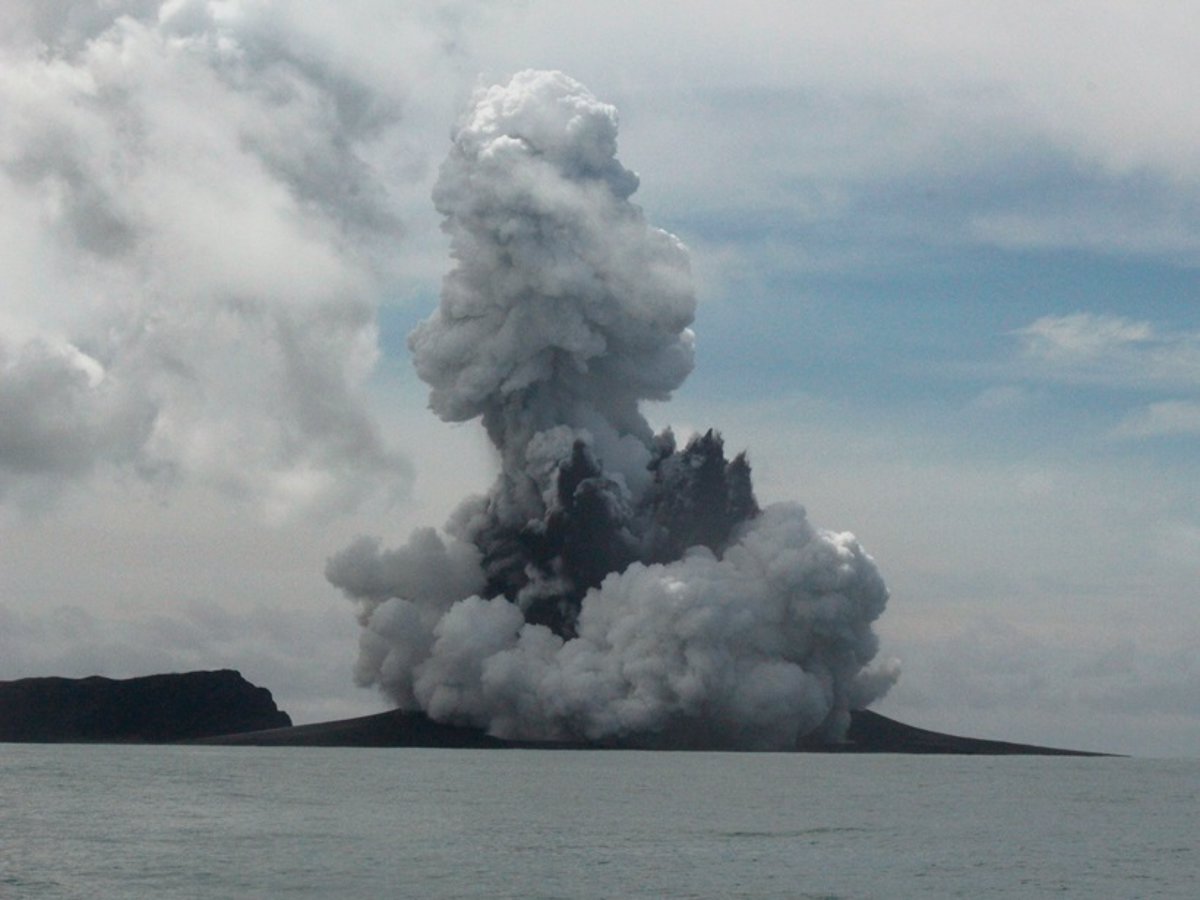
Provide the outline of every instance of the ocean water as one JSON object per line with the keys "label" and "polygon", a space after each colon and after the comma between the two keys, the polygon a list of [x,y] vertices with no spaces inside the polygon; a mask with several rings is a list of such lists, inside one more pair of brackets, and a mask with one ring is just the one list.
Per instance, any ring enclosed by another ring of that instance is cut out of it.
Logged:
{"label": "ocean water", "polygon": [[765,754],[23,745],[0,745],[0,898],[625,898],[1089,897],[1098,898],[1200,897],[1200,761],[1010,757],[841,756]]}

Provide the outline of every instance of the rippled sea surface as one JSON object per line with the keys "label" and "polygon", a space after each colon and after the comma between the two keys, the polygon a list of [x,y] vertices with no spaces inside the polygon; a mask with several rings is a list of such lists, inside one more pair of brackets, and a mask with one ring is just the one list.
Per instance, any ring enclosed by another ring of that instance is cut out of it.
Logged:
{"label": "rippled sea surface", "polygon": [[954,897],[1200,898],[1200,761],[1010,757],[1005,758],[676,753],[0,745],[0,897],[26,898],[733,897],[767,898]]}

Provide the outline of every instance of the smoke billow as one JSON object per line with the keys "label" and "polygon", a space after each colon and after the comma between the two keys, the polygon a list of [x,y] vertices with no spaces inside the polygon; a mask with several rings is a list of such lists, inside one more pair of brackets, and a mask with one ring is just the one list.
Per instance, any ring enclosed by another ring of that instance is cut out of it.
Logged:
{"label": "smoke billow", "polygon": [[499,454],[500,472],[489,494],[465,499],[441,533],[424,528],[396,550],[364,537],[329,560],[326,577],[358,603],[362,633],[356,680],[377,685],[402,708],[424,711],[436,720],[478,726],[505,738],[614,741],[646,745],[789,748],[806,736],[838,738],[851,709],[880,696],[897,676],[892,665],[865,672],[878,647],[870,625],[884,609],[888,593],[873,563],[852,536],[814,529],[798,504],[758,507],[746,457],[727,458],[720,435],[711,430],[679,447],[670,430],[655,435],[639,411],[640,400],[666,400],[692,370],[694,299],[686,250],[675,237],[649,225],[631,198],[639,179],[616,159],[616,111],[560,72],[525,72],[478,94],[456,131],[433,195],[451,241],[455,267],[445,279],[440,306],[409,338],[417,371],[431,387],[431,409],[448,422],[480,418]]}

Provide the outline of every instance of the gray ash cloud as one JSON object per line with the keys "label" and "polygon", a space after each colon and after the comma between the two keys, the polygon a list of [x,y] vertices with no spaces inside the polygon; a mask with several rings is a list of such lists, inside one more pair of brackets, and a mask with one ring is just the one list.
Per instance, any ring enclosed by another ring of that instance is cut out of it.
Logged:
{"label": "gray ash cloud", "polygon": [[675,237],[650,225],[631,198],[639,179],[618,161],[616,112],[562,73],[527,71],[477,94],[455,132],[434,193],[455,258],[437,310],[409,338],[417,371],[431,387],[430,406],[446,422],[480,419],[497,451],[500,471],[489,494],[465,499],[442,532],[421,528],[404,547],[388,550],[364,537],[328,561],[327,578],[357,603],[362,630],[357,680],[378,686],[403,708],[423,710],[437,720],[474,725],[506,738],[617,740],[646,745],[788,748],[805,736],[840,737],[851,709],[882,695],[898,674],[892,662],[868,670],[878,648],[871,624],[884,609],[888,593],[871,559],[851,535],[814,529],[798,504],[758,505],[746,456],[727,457],[720,434],[711,430],[679,446],[670,430],[655,435],[639,410],[641,401],[667,399],[692,370],[694,297],[686,249]]}

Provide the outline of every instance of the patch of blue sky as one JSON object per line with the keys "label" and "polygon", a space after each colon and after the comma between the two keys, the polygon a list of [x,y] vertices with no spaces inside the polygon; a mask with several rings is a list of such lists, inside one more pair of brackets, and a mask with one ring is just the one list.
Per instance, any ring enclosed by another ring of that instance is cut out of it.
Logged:
{"label": "patch of blue sky", "polygon": [[1186,308],[1194,298],[1194,273],[1163,265],[1075,252],[1013,252],[989,248],[978,248],[883,272],[766,273],[758,276],[752,291],[740,295],[735,284],[726,296],[700,306],[698,330],[709,355],[730,349],[735,360],[789,370],[798,363],[799,352],[856,366],[889,359],[929,370],[941,362],[1003,356],[1015,347],[1014,334],[1041,316],[1086,312],[1149,320],[1173,329],[1195,326],[1196,310]]}
{"label": "patch of blue sky", "polygon": [[411,372],[412,367],[407,342],[408,334],[437,308],[438,295],[432,290],[427,293],[418,293],[401,301],[385,302],[380,305],[377,312],[378,338],[381,355],[381,365],[393,374],[398,367]]}
{"label": "patch of blue sky", "polygon": [[703,305],[698,316],[698,367],[683,391],[693,401],[703,397],[734,402],[736,398],[793,393],[819,398],[854,416],[933,432],[973,456],[1146,457],[1183,463],[1194,456],[1195,433],[1138,434],[1126,424],[1149,404],[1194,395],[1200,386],[1129,382],[1117,376],[1107,383],[1066,377],[1025,360],[1021,331],[1040,318],[1080,313],[1148,322],[1167,335],[1195,329],[1194,272],[1165,263],[1074,251],[1016,251],[976,247],[926,265],[875,273],[820,273],[788,278],[770,276],[760,279],[756,296]]}

